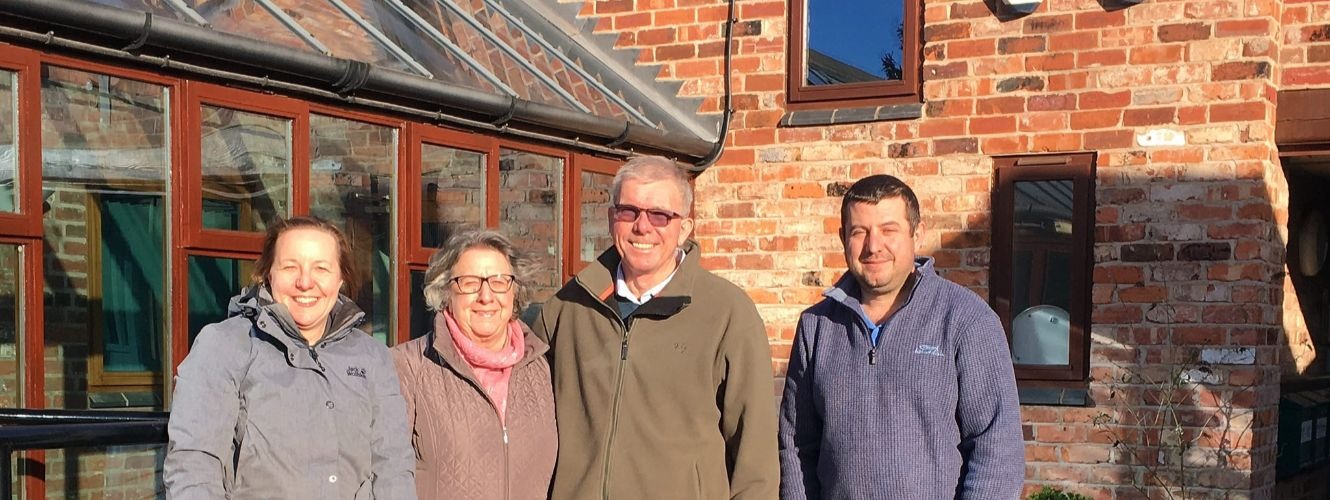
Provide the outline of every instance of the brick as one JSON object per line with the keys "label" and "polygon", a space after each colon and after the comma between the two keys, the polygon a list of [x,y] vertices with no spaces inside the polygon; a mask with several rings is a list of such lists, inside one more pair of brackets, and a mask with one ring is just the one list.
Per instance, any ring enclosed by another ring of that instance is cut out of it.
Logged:
{"label": "brick", "polygon": [[998,39],[998,53],[1003,55],[1024,53],[1039,52],[1046,50],[1046,38],[1042,36],[1027,36],[1029,37],[1007,38]]}
{"label": "brick", "polygon": [[1113,92],[1091,91],[1080,94],[1079,101],[1079,109],[1118,108],[1122,108],[1131,104],[1133,94],[1129,91],[1123,91]]}
{"label": "brick", "polygon": [[1140,65],[1157,64],[1165,64],[1176,63],[1182,61],[1185,53],[1184,46],[1180,45],[1156,45],[1136,47],[1130,50],[1128,61],[1132,64]]}
{"label": "brick", "polygon": [[1127,63],[1127,51],[1122,49],[1108,49],[1102,50],[1082,52],[1077,55],[1077,68],[1087,68],[1103,66],[1119,66]]}
{"label": "brick", "polygon": [[1245,61],[1241,62],[1232,62],[1215,65],[1212,71],[1212,80],[1217,81],[1239,80],[1259,78],[1269,78],[1271,69],[1269,63],[1265,61]]}
{"label": "brick", "polygon": [[1159,40],[1166,43],[1208,39],[1211,35],[1211,26],[1207,23],[1198,22],[1194,23],[1165,25],[1158,28],[1158,34]]}
{"label": "brick", "polygon": [[971,34],[971,23],[965,22],[956,22],[958,23],[938,24],[925,26],[923,32],[923,37],[925,42],[934,42],[957,39],[963,39],[970,38]]}
{"label": "brick", "polygon": [[1210,106],[1210,122],[1221,122],[1244,121],[1261,121],[1265,120],[1268,104],[1261,102],[1251,102],[1247,103],[1225,104],[1218,104]]}
{"label": "brick", "polygon": [[1330,85],[1330,67],[1304,67],[1300,68],[1287,68],[1283,70],[1283,84],[1287,85],[1296,86]]}
{"label": "brick", "polygon": [[938,139],[933,142],[933,148],[934,154],[940,155],[964,153],[978,153],[978,143],[976,138],[959,138],[957,139]]}
{"label": "brick", "polygon": [[1271,22],[1266,19],[1241,19],[1237,20],[1230,20],[1220,21],[1215,24],[1214,31],[1214,37],[1247,37],[1267,35],[1271,35],[1274,33]]}
{"label": "brick", "polygon": [[1097,110],[1095,111],[1072,112],[1070,116],[1070,125],[1072,129],[1084,129],[1105,128],[1117,126],[1120,122],[1122,114],[1119,110]]}
{"label": "brick", "polygon": [[1030,111],[1043,111],[1066,110],[1076,109],[1076,94],[1060,94],[1052,95],[1044,94],[1028,97],[1026,108]]}
{"label": "brick", "polygon": [[1144,274],[1142,270],[1139,266],[1129,265],[1101,265],[1095,267],[1093,273],[1093,282],[1100,283],[1137,284],[1144,282]]}
{"label": "brick", "polygon": [[1162,108],[1129,109],[1124,112],[1123,121],[1123,125],[1129,127],[1170,124],[1173,123],[1176,111],[1176,108],[1168,107]]}
{"label": "brick", "polygon": [[1121,246],[1120,253],[1120,257],[1123,262],[1149,262],[1170,261],[1174,259],[1174,247],[1170,244],[1129,244]]}
{"label": "brick", "polygon": [[1025,99],[1021,97],[1016,97],[999,97],[976,100],[976,114],[980,115],[1001,114],[1011,114],[1025,112]]}
{"label": "brick", "polygon": [[1182,244],[1179,249],[1177,256],[1178,260],[1195,261],[1224,261],[1229,260],[1232,256],[1232,251],[1231,244],[1226,242],[1213,242],[1211,243],[1192,243]]}
{"label": "brick", "polygon": [[1036,91],[1043,90],[1045,82],[1043,78],[1038,76],[1022,76],[1020,77],[1015,77],[999,80],[995,88],[998,93],[1006,93],[1020,90],[1031,91]]}
{"label": "brick", "polygon": [[968,123],[969,127],[968,132],[973,135],[983,135],[1009,133],[1016,131],[1016,120],[1014,116],[996,116],[992,117],[976,117],[969,119]]}
{"label": "brick", "polygon": [[1307,55],[1307,62],[1312,63],[1317,63],[1330,62],[1330,44],[1324,45],[1315,45],[1308,48]]}
{"label": "brick", "polygon": [[990,56],[996,53],[996,39],[978,39],[974,40],[953,40],[946,44],[948,59],[959,59]]}
{"label": "brick", "polygon": [[1104,10],[1094,10],[1078,12],[1075,17],[1075,28],[1078,30],[1093,30],[1112,27],[1122,26],[1126,24],[1126,9],[1121,9],[1112,11]]}
{"label": "brick", "polygon": [[1068,52],[1063,53],[1030,55],[1026,59],[1025,70],[1035,72],[1044,72],[1068,70],[1076,67],[1075,54]]}
{"label": "brick", "polygon": [[1086,132],[1084,136],[1084,147],[1093,150],[1120,149],[1132,146],[1134,141],[1134,136],[1131,130],[1113,130],[1107,131]]}
{"label": "brick", "polygon": [[1009,154],[1027,152],[1027,138],[1023,136],[1009,136],[1007,137],[998,137],[981,139],[980,144],[980,148],[983,153],[988,155]]}
{"label": "brick", "polygon": [[946,64],[926,64],[924,69],[925,77],[929,79],[946,79],[964,76],[968,73],[968,65],[964,62],[954,62]]}
{"label": "brick", "polygon": [[1027,34],[1036,34],[1058,32],[1072,30],[1074,21],[1072,14],[1063,14],[1062,15],[1044,16],[1032,16],[1024,21],[1023,32]]}
{"label": "brick", "polygon": [[1035,152],[1051,152],[1074,151],[1081,149],[1082,141],[1082,135],[1075,133],[1063,133],[1061,134],[1044,134],[1036,135],[1033,139],[1032,147]]}

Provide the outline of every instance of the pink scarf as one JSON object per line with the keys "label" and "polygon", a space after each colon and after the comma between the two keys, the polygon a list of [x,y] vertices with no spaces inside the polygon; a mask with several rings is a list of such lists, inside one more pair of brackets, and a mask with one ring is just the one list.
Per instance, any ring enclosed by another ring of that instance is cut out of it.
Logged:
{"label": "pink scarf", "polygon": [[[508,341],[506,347],[497,351],[493,351],[479,345],[466,336],[461,330],[450,312],[445,311],[436,315],[435,332],[439,331],[441,326],[446,327],[461,357],[468,363],[484,391],[494,405],[500,418],[501,424],[505,426],[507,401],[511,371],[514,365],[521,360],[525,349],[523,331],[517,320],[510,321],[508,328]],[[445,325],[440,325],[440,317]]]}

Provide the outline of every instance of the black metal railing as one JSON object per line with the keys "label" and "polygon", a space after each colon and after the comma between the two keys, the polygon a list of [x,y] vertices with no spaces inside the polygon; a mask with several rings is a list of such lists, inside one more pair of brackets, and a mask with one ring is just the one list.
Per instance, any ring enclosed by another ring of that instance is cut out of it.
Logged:
{"label": "black metal railing", "polygon": [[16,451],[110,446],[163,444],[167,442],[167,412],[123,412],[72,410],[41,410],[0,408],[0,452],[4,458],[0,466],[0,499],[13,498],[13,456]]}

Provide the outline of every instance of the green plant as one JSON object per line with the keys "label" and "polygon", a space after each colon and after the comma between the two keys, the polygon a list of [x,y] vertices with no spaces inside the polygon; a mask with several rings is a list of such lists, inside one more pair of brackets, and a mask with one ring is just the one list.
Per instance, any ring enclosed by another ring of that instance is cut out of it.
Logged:
{"label": "green plant", "polygon": [[1044,486],[1041,490],[1029,496],[1026,500],[1093,500],[1089,497],[1075,492],[1068,492],[1058,488],[1049,486]]}

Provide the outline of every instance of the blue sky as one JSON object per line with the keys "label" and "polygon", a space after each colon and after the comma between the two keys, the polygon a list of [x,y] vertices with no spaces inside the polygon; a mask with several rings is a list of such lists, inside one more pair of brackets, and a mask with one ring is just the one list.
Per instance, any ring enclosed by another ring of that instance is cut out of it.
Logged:
{"label": "blue sky", "polygon": [[807,0],[809,31],[809,47],[873,74],[882,76],[881,55],[885,52],[891,53],[897,62],[901,61],[901,48],[896,33],[903,17],[903,0]]}

